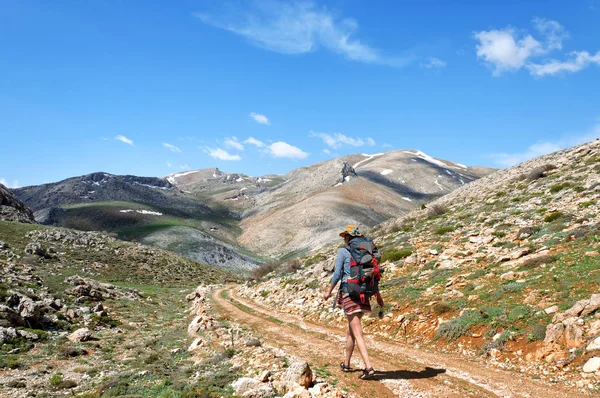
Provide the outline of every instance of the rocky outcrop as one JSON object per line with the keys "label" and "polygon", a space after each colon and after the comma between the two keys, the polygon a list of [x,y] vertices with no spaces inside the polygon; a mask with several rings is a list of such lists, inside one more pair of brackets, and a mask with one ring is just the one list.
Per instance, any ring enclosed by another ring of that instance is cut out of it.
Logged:
{"label": "rocky outcrop", "polygon": [[35,221],[33,213],[31,209],[25,205],[22,201],[17,198],[17,196],[10,191],[4,185],[0,184],[0,220],[11,221],[15,221],[25,223],[34,223]]}
{"label": "rocky outcrop", "polygon": [[121,288],[107,283],[101,283],[97,281],[83,278],[79,276],[71,276],[64,281],[74,286],[75,287],[64,290],[66,294],[77,297],[77,302],[94,301],[101,301],[107,299],[119,299],[138,300],[142,298],[140,292],[134,289]]}

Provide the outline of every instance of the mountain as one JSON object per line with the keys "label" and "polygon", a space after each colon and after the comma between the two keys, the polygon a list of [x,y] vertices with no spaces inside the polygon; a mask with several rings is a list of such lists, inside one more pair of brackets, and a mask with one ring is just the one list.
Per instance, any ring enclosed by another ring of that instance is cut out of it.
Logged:
{"label": "mountain", "polygon": [[88,231],[103,231],[116,233],[119,238],[147,243],[182,254],[190,258],[226,269],[246,272],[254,268],[258,261],[247,254],[235,242],[237,218],[225,208],[204,198],[191,195],[173,186],[167,179],[152,177],[119,176],[98,172],[53,183],[14,189],[13,192],[33,209],[37,221],[46,224]]}
{"label": "mountain", "polygon": [[[283,176],[283,181],[274,192],[268,191],[259,193],[245,210],[241,227],[243,231],[239,241],[252,250],[273,254],[285,252],[301,252],[320,247],[337,239],[337,233],[350,223],[370,228],[388,219],[415,209],[495,170],[487,168],[470,168],[456,163],[434,159],[419,151],[398,150],[379,154],[350,155],[295,170]],[[342,172],[346,166],[346,176]]]}
{"label": "mountain", "polygon": [[143,242],[221,267],[247,272],[263,259],[297,254],[320,247],[334,240],[339,230],[348,223],[357,223],[364,227],[369,227],[417,208],[493,171],[488,168],[467,167],[456,163],[435,159],[419,151],[401,150],[371,155],[349,155],[294,170],[284,175],[253,177],[239,173],[227,173],[215,168],[176,173],[162,178],[111,175],[107,173],[95,173],[55,183],[13,190],[17,196],[32,207],[38,221],[48,224],[80,229],[114,232],[121,238]]}
{"label": "mountain", "polygon": [[31,209],[26,206],[23,202],[16,197],[16,195],[9,190],[4,185],[0,184],[0,220],[11,221],[16,221],[26,223],[35,223],[34,215]]}
{"label": "mountain", "polygon": [[[465,185],[428,204],[426,208],[410,212],[381,224],[371,234],[383,255],[382,262],[385,270],[381,286],[387,312],[382,321],[366,321],[366,333],[384,336],[411,346],[425,346],[429,350],[454,353],[475,360],[483,360],[493,365],[551,383],[562,382],[571,388],[598,391],[599,383],[589,384],[587,380],[598,368],[600,337],[600,139],[589,143],[531,160],[506,170],[501,170]],[[304,266],[294,273],[291,267],[283,267],[287,272],[271,272],[272,278],[241,288],[242,295],[264,306],[303,316],[308,321],[343,325],[342,317],[322,302],[320,289],[328,284],[337,245],[332,245],[301,261]],[[257,275],[270,271],[266,266]]]}

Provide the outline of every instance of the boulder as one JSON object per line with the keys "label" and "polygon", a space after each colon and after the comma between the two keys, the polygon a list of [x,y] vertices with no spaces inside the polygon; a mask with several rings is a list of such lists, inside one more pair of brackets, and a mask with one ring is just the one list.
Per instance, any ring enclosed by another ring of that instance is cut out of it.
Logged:
{"label": "boulder", "polygon": [[594,373],[600,370],[600,357],[593,357],[587,361],[583,368],[583,372],[588,373]]}
{"label": "boulder", "polygon": [[47,254],[46,250],[43,247],[41,243],[37,242],[32,242],[26,245],[25,252],[26,254],[35,255],[45,257]]}
{"label": "boulder", "polygon": [[600,294],[593,294],[590,299],[588,304],[587,304],[583,310],[580,315],[581,317],[585,317],[588,315],[593,313],[599,309],[600,309]]}
{"label": "boulder", "polygon": [[15,328],[13,327],[6,328],[2,327],[0,327],[0,343],[4,344],[5,343],[17,337],[17,332]]}
{"label": "boulder", "polygon": [[578,323],[578,318],[573,317],[563,321],[565,328],[564,336],[565,338],[565,344],[570,348],[576,348],[580,347],[584,344],[584,340],[583,336],[584,332],[582,327]]}
{"label": "boulder", "polygon": [[279,382],[279,390],[284,392],[293,391],[297,384],[305,388],[309,388],[312,383],[312,378],[313,376],[312,371],[307,362],[295,362],[290,365],[283,374]]}
{"label": "boulder", "polygon": [[92,335],[90,330],[87,328],[80,328],[72,333],[72,334],[68,336],[69,341],[74,342],[72,343],[77,343],[86,341],[90,339]]}
{"label": "boulder", "polygon": [[562,338],[565,331],[565,326],[561,323],[556,324],[549,324],[546,329],[546,336],[544,340],[546,344],[554,343],[558,343]]}
{"label": "boulder", "polygon": [[589,343],[587,347],[586,346],[586,351],[591,351],[600,350],[600,337],[597,337],[596,339]]}
{"label": "boulder", "polygon": [[544,310],[545,313],[549,315],[554,314],[558,312],[559,308],[557,305],[556,305],[549,307],[545,309]]}
{"label": "boulder", "polygon": [[244,377],[246,378],[241,378],[234,382],[232,386],[235,392],[236,396],[247,398],[263,398],[275,396],[275,392],[271,386],[267,383],[263,383],[255,379]]}

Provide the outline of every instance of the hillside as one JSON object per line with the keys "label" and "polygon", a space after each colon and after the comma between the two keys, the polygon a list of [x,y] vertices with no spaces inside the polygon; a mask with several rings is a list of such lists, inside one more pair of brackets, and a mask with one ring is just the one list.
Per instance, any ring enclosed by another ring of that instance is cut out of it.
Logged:
{"label": "hillside", "polygon": [[190,381],[184,371],[175,376],[173,370],[192,365],[182,347],[186,347],[185,291],[191,291],[199,284],[223,283],[237,281],[237,276],[165,251],[131,243],[121,242],[103,234],[13,222],[0,221],[0,397],[25,397],[33,393],[46,396],[60,396],[71,391],[78,393],[87,391],[92,396],[113,396],[116,379],[131,384],[131,372],[140,372],[140,366],[146,366],[154,379],[170,380],[172,385],[179,376],[190,389],[203,389],[201,380]]}
{"label": "hillside", "polygon": [[284,175],[253,178],[240,174],[228,174],[216,169],[182,173],[167,177],[171,183],[184,190],[197,195],[209,196],[241,215],[240,227],[242,231],[238,241],[251,251],[274,257],[311,250],[332,242],[333,232],[350,221],[373,226],[383,221],[415,209],[495,170],[486,168],[473,168],[447,161],[435,159],[419,151],[411,150],[400,150],[371,155],[348,155],[294,170]]}
{"label": "hillside", "polygon": [[265,259],[301,254],[332,242],[335,237],[334,231],[349,221],[371,226],[412,210],[459,187],[494,171],[486,168],[470,168],[456,163],[434,159],[421,152],[414,151],[394,151],[371,155],[350,155],[294,170],[287,174],[255,177],[213,169],[205,169],[172,174],[164,178],[125,176],[117,176],[106,173],[95,173],[50,184],[14,189],[15,194],[35,211],[36,220],[46,224],[83,230],[113,232],[121,239],[138,241],[226,269],[247,274]]}
{"label": "hillside", "polygon": [[11,192],[7,189],[4,185],[0,184],[0,220],[24,222],[25,223],[31,223],[35,222],[33,212]]}
{"label": "hillside", "polygon": [[[415,211],[368,231],[384,253],[385,274],[382,289],[386,304],[384,319],[380,321],[373,317],[366,321],[366,332],[438,352],[450,352],[552,384],[558,383],[590,393],[600,393],[600,231],[598,203],[600,196],[600,141],[596,141],[532,160],[473,182],[429,204],[427,209]],[[304,267],[295,273],[275,275],[264,281],[240,289],[242,296],[268,307],[299,315],[306,319],[342,327],[344,322],[340,314],[321,301],[321,292],[330,279],[335,245],[303,260]]]}
{"label": "hillside", "polygon": [[[15,194],[34,210],[36,220],[44,224],[89,231],[99,231],[115,233],[120,239],[138,241],[154,245],[221,268],[241,272],[247,272],[256,266],[257,260],[245,253],[235,242],[235,237],[238,233],[236,216],[208,199],[195,197],[171,185],[167,179],[149,177],[117,176],[106,173],[95,173],[54,183],[15,189]],[[181,229],[188,229],[193,236],[202,236],[202,239],[193,239],[181,234]]]}

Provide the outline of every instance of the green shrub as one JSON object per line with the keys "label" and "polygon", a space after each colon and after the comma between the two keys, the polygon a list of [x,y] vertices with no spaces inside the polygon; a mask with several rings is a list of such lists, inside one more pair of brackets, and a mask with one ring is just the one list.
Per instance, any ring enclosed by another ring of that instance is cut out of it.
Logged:
{"label": "green shrub", "polygon": [[435,339],[444,339],[448,341],[454,341],[463,335],[473,326],[484,321],[480,311],[467,310],[459,317],[455,318],[452,320],[441,324],[436,333]]}
{"label": "green shrub", "polygon": [[443,226],[438,228],[433,232],[438,235],[442,235],[446,233],[454,231],[457,228],[454,226]]}
{"label": "green shrub", "polygon": [[571,183],[567,182],[565,182],[563,183],[554,185],[548,190],[552,193],[556,193],[564,189],[571,187]]}
{"label": "green shrub", "polygon": [[441,302],[433,305],[433,310],[435,314],[439,316],[440,315],[449,312],[453,310],[453,308],[451,304],[447,302]]}
{"label": "green shrub", "polygon": [[564,215],[564,213],[559,211],[555,212],[554,212],[544,217],[544,222],[552,222],[557,220],[563,217]]}
{"label": "green shrub", "polygon": [[58,373],[49,378],[49,384],[54,387],[55,387],[62,383],[63,382],[63,378],[61,373]]}
{"label": "green shrub", "polygon": [[502,231],[494,231],[492,234],[493,236],[501,238],[506,236],[506,232]]}
{"label": "green shrub", "polygon": [[398,261],[407,257],[412,254],[412,248],[390,248],[385,251],[380,261],[384,262],[388,261],[393,262]]}
{"label": "green shrub", "polygon": [[262,290],[264,291],[261,291],[260,295],[263,297],[265,297],[269,295],[270,293],[270,291],[266,290]]}
{"label": "green shrub", "polygon": [[594,200],[590,200],[592,201],[586,201],[579,204],[579,207],[582,208],[587,208],[596,204],[597,202]]}
{"label": "green shrub", "polygon": [[531,327],[530,332],[528,336],[528,341],[541,341],[545,339],[546,333],[546,326],[540,324],[536,324]]}

